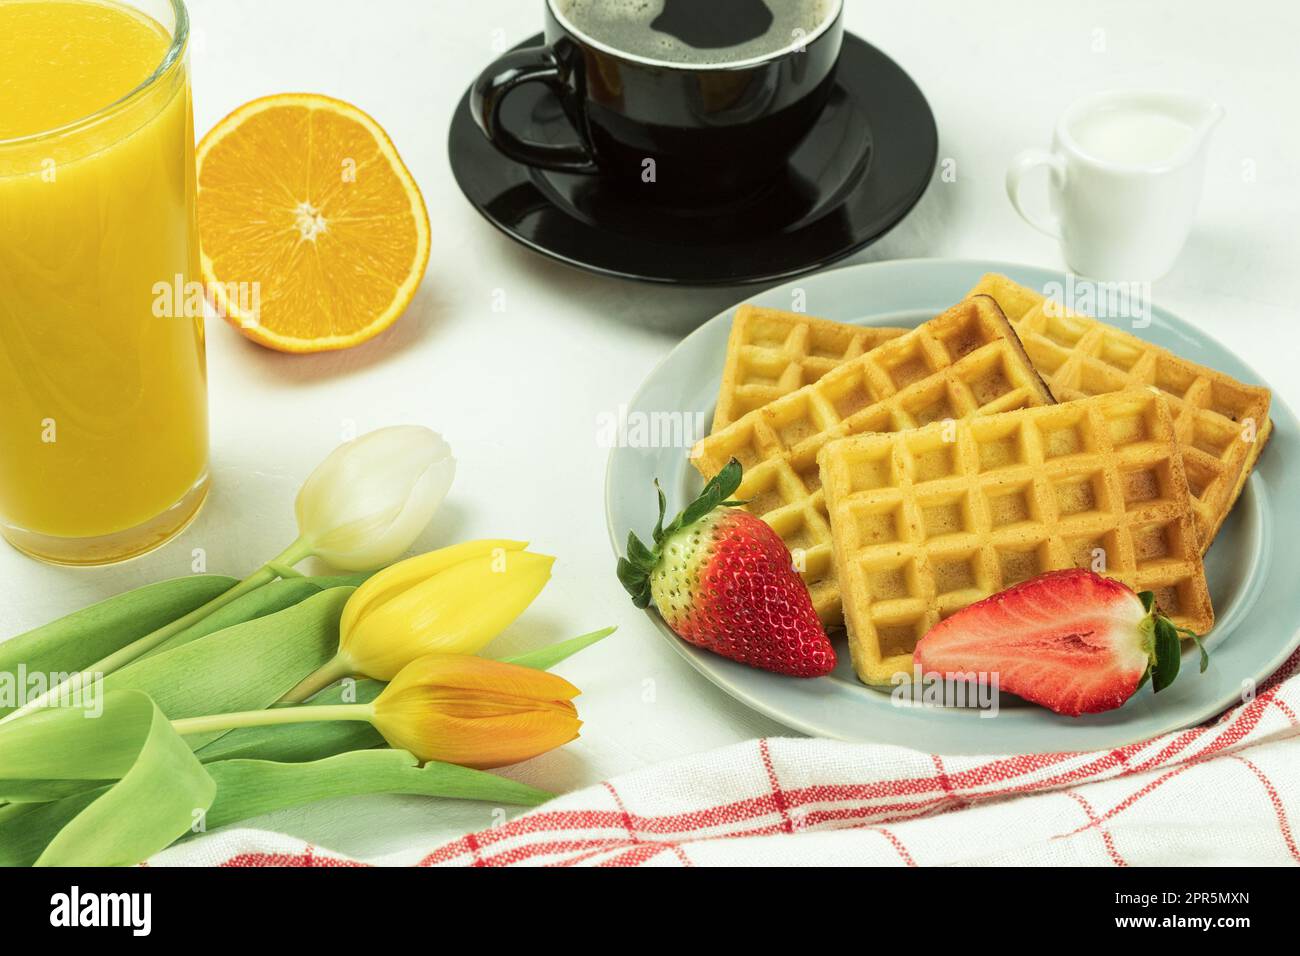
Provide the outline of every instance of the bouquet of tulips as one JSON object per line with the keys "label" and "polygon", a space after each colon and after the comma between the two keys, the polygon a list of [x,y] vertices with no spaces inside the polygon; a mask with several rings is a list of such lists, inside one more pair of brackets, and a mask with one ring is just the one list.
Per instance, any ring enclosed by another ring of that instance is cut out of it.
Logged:
{"label": "bouquet of tulips", "polygon": [[[370,433],[335,450],[304,483],[295,502],[300,538],[244,580],[197,574],[129,591],[0,644],[0,865],[128,865],[187,836],[266,812],[331,796],[385,792],[475,799],[534,806],[552,795],[485,770],[530,758],[577,738],[580,724],[573,701],[579,690],[547,669],[611,633],[612,627],[505,660],[477,655],[532,602],[548,580],[553,560],[510,540],[471,541],[401,561],[452,485],[455,464],[445,443],[427,428],[395,427]],[[341,573],[336,576],[304,576],[293,567],[313,555]]]}

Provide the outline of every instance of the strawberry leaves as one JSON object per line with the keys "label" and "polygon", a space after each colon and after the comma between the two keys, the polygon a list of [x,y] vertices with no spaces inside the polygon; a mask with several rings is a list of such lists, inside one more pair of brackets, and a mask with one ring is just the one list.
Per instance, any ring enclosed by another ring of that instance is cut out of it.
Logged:
{"label": "strawberry leaves", "polygon": [[1184,637],[1188,637],[1194,641],[1200,653],[1200,660],[1199,669],[1200,673],[1204,673],[1207,669],[1209,665],[1209,655],[1207,650],[1201,642],[1199,635],[1187,628],[1178,627],[1176,629],[1179,634]]}
{"label": "strawberry leaves", "polygon": [[663,539],[663,524],[666,512],[666,496],[657,478],[654,481],[658,499],[658,515],[653,534],[653,539],[657,544]]}
{"label": "strawberry leaves", "polygon": [[617,564],[617,574],[620,582],[632,597],[634,605],[643,610],[649,606],[651,598],[650,575],[659,560],[659,552],[648,549],[633,532],[629,532],[626,558],[620,558]]}
{"label": "strawberry leaves", "polygon": [[1181,644],[1177,631],[1169,620],[1161,615],[1157,615],[1154,624],[1154,661],[1151,667],[1152,674],[1151,679],[1153,691],[1157,693],[1171,685],[1178,676],[1181,660]]}
{"label": "strawberry leaves", "polygon": [[699,496],[665,526],[667,499],[657,480],[655,486],[658,498],[658,516],[653,532],[653,548],[649,547],[638,538],[635,532],[629,532],[626,549],[626,556],[617,562],[617,577],[632,598],[635,606],[642,609],[647,608],[651,602],[650,576],[660,561],[664,541],[683,529],[692,525],[721,506],[735,506],[743,503],[730,499],[741,483],[743,468],[734,457],[719,473],[706,483]]}
{"label": "strawberry leaves", "polygon": [[656,528],[655,542],[657,546],[665,539],[678,531],[693,524],[720,506],[734,504],[729,499],[739,486],[742,478],[742,466],[734,457],[720,472],[706,484],[699,497],[680,513],[667,527],[662,529]]}
{"label": "strawberry leaves", "polygon": [[1151,680],[1153,692],[1157,693],[1172,684],[1177,678],[1181,663],[1181,637],[1186,636],[1194,640],[1200,652],[1200,672],[1204,673],[1209,664],[1209,655],[1198,636],[1189,629],[1177,627],[1158,610],[1153,591],[1142,591],[1138,596],[1148,616],[1141,624],[1144,634],[1149,633],[1151,663],[1139,686]]}

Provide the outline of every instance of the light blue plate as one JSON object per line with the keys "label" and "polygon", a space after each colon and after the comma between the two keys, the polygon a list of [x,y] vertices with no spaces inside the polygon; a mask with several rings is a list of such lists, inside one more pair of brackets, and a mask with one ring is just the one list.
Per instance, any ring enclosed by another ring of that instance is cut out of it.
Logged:
{"label": "light blue plate", "polygon": [[[1199,675],[1194,651],[1186,651],[1179,681],[1156,696],[1146,687],[1119,710],[1075,720],[1007,699],[995,718],[981,717],[977,710],[899,704],[885,691],[868,688],[855,679],[843,641],[837,647],[841,661],[833,675],[815,681],[787,678],[746,667],[692,647],[672,634],[653,611],[646,618],[697,670],[736,699],[788,726],[808,734],[845,740],[883,742],[939,753],[1019,753],[1112,748],[1205,721],[1243,698],[1300,644],[1300,589],[1283,551],[1300,525],[1300,500],[1286,489],[1285,476],[1300,473],[1300,429],[1292,412],[1275,399],[1272,407],[1273,437],[1207,557],[1207,572],[1218,623],[1206,641],[1213,659],[1208,672]],[[628,433],[610,455],[606,483],[607,518],[614,547],[620,555],[630,529],[646,538],[655,520],[654,478],[660,478],[675,510],[697,493],[702,483],[687,461],[691,423],[708,430],[719,384],[732,312],[728,309],[692,333],[650,375],[628,407]],[[1001,272],[1034,289],[1066,280],[1059,272],[996,262],[945,260],[905,260],[848,267],[801,279],[747,300],[761,306],[790,310],[802,294],[807,314],[866,325],[913,327],[961,299],[986,271]],[[1261,380],[1240,358],[1186,321],[1154,307],[1151,325],[1137,333],[1189,359],[1253,383]]]}

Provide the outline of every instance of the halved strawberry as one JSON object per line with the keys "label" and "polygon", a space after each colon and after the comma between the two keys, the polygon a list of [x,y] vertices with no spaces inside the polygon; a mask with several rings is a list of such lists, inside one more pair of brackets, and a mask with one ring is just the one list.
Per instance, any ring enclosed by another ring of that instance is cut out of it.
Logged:
{"label": "halved strawberry", "polygon": [[[1180,633],[1200,640],[1159,613],[1152,592],[1137,594],[1121,583],[1081,568],[1045,573],[962,609],[933,627],[916,646],[913,659],[922,671],[966,680],[996,674],[999,688],[1067,716],[1096,713],[1119,707],[1150,678],[1155,693],[1172,684],[1178,673],[1181,655]],[[1208,656],[1201,646],[1201,671],[1208,667]]]}
{"label": "halved strawberry", "polygon": [[742,468],[734,459],[704,487],[701,495],[665,528],[666,497],[659,489],[659,516],[653,535],[653,547],[648,547],[633,533],[628,534],[627,557],[618,561],[617,576],[641,609],[653,602],[667,625],[686,641],[747,665],[791,676],[816,677],[829,673],[836,664],[836,656],[815,612],[806,586],[794,569],[790,553],[776,532],[759,518],[728,500],[741,483]]}

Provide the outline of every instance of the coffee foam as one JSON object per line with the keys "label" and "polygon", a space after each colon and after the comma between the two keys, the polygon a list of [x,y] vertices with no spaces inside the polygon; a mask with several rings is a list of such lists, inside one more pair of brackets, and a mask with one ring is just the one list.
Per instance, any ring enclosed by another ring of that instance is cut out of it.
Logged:
{"label": "coffee foam", "polygon": [[[706,49],[697,48],[672,35],[653,29],[650,25],[663,14],[668,0],[554,0],[554,7],[576,32],[620,52],[639,58],[692,66],[720,65],[758,58],[792,47],[801,38],[807,38],[824,25],[834,10],[834,0],[763,0],[773,17],[772,24],[761,37],[729,47]],[[696,3],[710,0],[688,0]]]}

